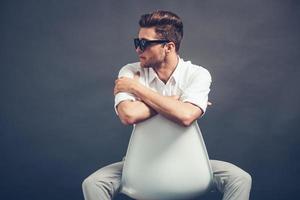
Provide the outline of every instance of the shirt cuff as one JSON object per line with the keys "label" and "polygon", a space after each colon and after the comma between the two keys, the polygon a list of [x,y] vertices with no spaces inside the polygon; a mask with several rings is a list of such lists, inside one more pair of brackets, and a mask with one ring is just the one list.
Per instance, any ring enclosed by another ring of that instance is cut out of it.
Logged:
{"label": "shirt cuff", "polygon": [[198,100],[200,99],[187,98],[185,99],[183,99],[182,102],[188,102],[193,104],[199,107],[203,112],[201,116],[199,117],[201,117],[205,114],[207,106],[208,100],[208,99],[200,101]]}
{"label": "shirt cuff", "polygon": [[114,106],[116,114],[118,115],[117,107],[119,103],[121,103],[123,101],[128,100],[132,101],[136,101],[136,97],[133,95],[129,93],[123,92],[119,92],[121,93],[117,93],[115,96],[115,102]]}

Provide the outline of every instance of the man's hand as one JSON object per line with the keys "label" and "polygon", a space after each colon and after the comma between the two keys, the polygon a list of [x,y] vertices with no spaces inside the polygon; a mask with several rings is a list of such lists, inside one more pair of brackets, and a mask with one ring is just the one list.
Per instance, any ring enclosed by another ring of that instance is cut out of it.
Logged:
{"label": "man's hand", "polygon": [[134,94],[134,87],[141,83],[139,83],[140,74],[138,71],[134,76],[133,78],[121,77],[119,78],[115,81],[114,94],[115,95],[120,92],[126,92]]}

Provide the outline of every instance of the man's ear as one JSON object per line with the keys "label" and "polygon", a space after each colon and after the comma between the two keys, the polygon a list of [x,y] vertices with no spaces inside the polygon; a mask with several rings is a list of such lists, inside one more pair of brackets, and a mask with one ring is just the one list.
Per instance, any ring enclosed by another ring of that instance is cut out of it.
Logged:
{"label": "man's ear", "polygon": [[167,53],[174,51],[175,51],[176,48],[174,42],[168,42],[170,43],[166,43],[165,45],[167,49]]}

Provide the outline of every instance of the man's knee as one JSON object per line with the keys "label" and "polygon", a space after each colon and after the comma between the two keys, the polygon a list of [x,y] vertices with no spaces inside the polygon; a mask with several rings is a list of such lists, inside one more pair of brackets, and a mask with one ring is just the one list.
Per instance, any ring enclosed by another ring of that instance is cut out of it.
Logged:
{"label": "man's knee", "polygon": [[243,176],[242,174],[243,183],[251,187],[252,183],[252,178],[250,174],[244,171]]}
{"label": "man's knee", "polygon": [[95,180],[90,176],[86,178],[85,178],[83,182],[82,183],[82,189],[85,191],[94,186],[95,184],[96,186]]}
{"label": "man's knee", "polygon": [[235,170],[231,177],[232,180],[235,186],[242,187],[251,188],[252,182],[252,178],[250,174],[245,171],[241,169],[237,170]]}
{"label": "man's knee", "polygon": [[82,185],[84,188],[88,187],[99,186],[97,187],[101,186],[100,187],[104,185],[109,185],[107,184],[114,182],[111,180],[109,180],[108,176],[106,174],[102,173],[98,173],[100,172],[92,174],[85,179],[84,180],[82,183]]}
{"label": "man's knee", "polygon": [[108,172],[102,169],[91,175],[85,179],[84,180],[82,183],[82,189],[85,194],[93,193],[95,192],[100,194],[101,197],[101,195],[106,197],[107,198],[112,198],[114,195],[118,190],[120,185],[120,181],[118,177],[117,178],[113,178],[111,175],[106,173]]}

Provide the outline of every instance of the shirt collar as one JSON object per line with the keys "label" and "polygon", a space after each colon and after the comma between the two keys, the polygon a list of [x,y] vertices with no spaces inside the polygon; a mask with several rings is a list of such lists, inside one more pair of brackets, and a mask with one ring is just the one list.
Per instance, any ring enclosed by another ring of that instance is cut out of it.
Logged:
{"label": "shirt collar", "polygon": [[[178,63],[175,69],[170,78],[171,81],[172,77],[176,83],[177,82],[179,78],[181,69],[182,67],[183,60],[178,56]],[[156,73],[153,69],[154,68],[149,68],[149,83],[151,83],[155,78],[159,79]]]}
{"label": "shirt collar", "polygon": [[156,77],[158,79],[156,72],[152,69],[154,68],[149,68],[149,83],[151,83]]}

